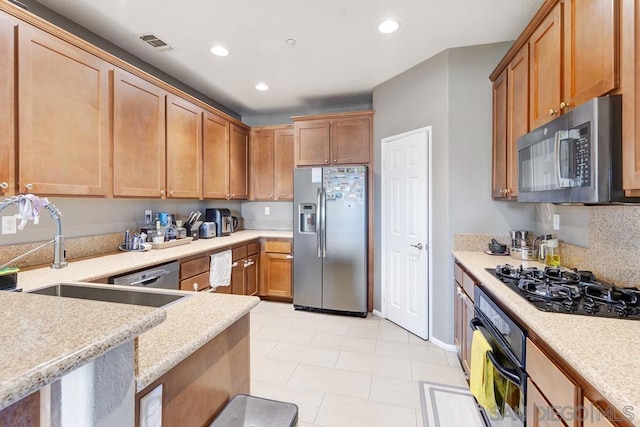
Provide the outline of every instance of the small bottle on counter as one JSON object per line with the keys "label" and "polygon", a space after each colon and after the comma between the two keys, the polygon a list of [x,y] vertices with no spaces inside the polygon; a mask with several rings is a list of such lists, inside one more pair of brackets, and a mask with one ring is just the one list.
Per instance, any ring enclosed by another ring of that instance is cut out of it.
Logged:
{"label": "small bottle on counter", "polygon": [[175,229],[176,239],[183,239],[187,237],[187,233],[186,229],[182,225],[182,220],[176,220],[176,224]]}
{"label": "small bottle on counter", "polygon": [[546,242],[545,257],[545,265],[552,267],[560,267],[561,263],[560,264],[559,244],[558,239],[551,239]]}

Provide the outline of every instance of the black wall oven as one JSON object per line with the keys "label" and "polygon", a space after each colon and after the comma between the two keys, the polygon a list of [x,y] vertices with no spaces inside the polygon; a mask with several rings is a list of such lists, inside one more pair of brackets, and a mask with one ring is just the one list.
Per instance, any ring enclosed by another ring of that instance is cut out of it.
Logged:
{"label": "black wall oven", "polygon": [[521,427],[526,424],[525,413],[527,376],[525,366],[526,331],[507,315],[491,297],[478,286],[475,290],[475,317],[471,321],[471,328],[482,333],[492,348],[487,354],[487,358],[493,366],[497,374],[512,385],[511,389],[515,391],[511,399],[506,399],[503,411],[499,414],[490,414],[483,410],[480,411],[484,421],[490,427]]}

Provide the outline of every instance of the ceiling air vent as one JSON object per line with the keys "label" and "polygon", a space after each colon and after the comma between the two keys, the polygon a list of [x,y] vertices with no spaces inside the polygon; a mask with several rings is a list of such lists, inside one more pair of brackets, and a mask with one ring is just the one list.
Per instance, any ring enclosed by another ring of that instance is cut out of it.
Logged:
{"label": "ceiling air vent", "polygon": [[139,36],[140,39],[150,45],[155,49],[162,51],[172,50],[173,48],[168,44],[157,36],[151,33],[147,33]]}

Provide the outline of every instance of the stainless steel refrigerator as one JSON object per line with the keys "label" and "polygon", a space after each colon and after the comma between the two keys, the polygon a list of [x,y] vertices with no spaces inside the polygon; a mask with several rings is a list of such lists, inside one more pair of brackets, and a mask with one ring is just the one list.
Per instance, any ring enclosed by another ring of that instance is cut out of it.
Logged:
{"label": "stainless steel refrigerator", "polygon": [[326,311],[365,317],[367,313],[367,228],[368,211],[366,166],[358,166],[303,168],[294,168],[294,244],[293,248],[294,292],[293,302],[295,308]]}

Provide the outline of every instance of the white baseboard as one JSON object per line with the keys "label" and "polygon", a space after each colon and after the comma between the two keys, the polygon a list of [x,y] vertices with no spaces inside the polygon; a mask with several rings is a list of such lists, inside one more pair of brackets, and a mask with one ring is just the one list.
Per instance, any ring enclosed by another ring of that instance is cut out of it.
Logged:
{"label": "white baseboard", "polygon": [[429,338],[430,343],[431,342],[435,345],[447,351],[449,351],[456,352],[457,350],[456,346],[453,344],[448,344],[441,341],[434,337]]}
{"label": "white baseboard", "polygon": [[371,313],[381,318],[384,318],[383,314],[379,311],[374,309]]}

